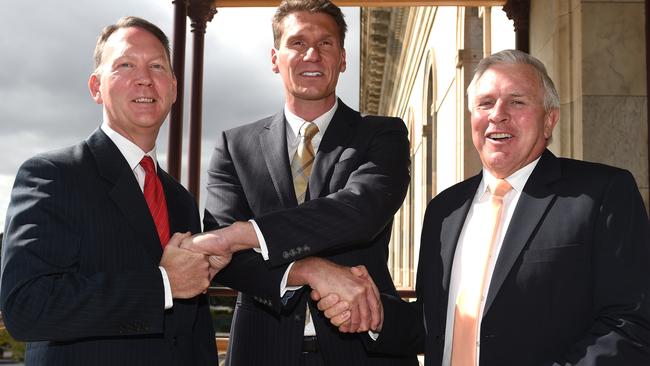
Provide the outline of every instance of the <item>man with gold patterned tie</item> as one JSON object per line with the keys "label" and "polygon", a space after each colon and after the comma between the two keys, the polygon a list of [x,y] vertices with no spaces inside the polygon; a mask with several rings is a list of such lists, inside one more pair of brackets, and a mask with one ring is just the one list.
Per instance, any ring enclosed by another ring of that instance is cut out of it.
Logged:
{"label": "man with gold patterned tie", "polygon": [[[275,43],[271,53],[272,70],[280,75],[284,83],[285,106],[283,111],[254,123],[226,131],[219,136],[208,171],[207,198],[204,220],[205,230],[224,228],[195,237],[191,248],[211,255],[236,251],[230,265],[216,276],[217,281],[240,291],[232,326],[227,361],[231,366],[256,365],[296,366],[301,365],[417,365],[415,357],[383,356],[366,352],[359,334],[341,334],[318,312],[310,298],[309,287],[325,294],[336,292],[350,303],[353,310],[346,326],[357,331],[375,328],[381,316],[376,290],[367,277],[358,277],[366,268],[381,291],[398,296],[386,265],[393,216],[403,201],[409,181],[409,147],[405,125],[400,119],[374,116],[362,116],[337,99],[335,91],[339,76],[347,68],[344,42],[346,26],[340,9],[328,0],[291,0],[280,3],[273,21]],[[350,270],[349,266],[365,266]]]}
{"label": "man with gold patterned tie", "polygon": [[[416,288],[419,301],[409,304],[385,297],[383,302],[385,317],[377,341],[366,339],[368,347],[398,354],[424,352],[426,366],[534,366],[545,365],[642,366],[650,363],[650,227],[642,199],[633,177],[628,171],[604,165],[556,157],[546,148],[559,117],[559,96],[542,62],[520,51],[506,50],[482,59],[468,88],[473,140],[484,167],[481,173],[444,191],[431,201],[425,214]],[[337,326],[341,321],[336,315],[346,306],[333,305],[337,300],[331,295],[318,304]]]}
{"label": "man with gold patterned tie", "polygon": [[199,212],[191,195],[157,165],[155,145],[159,130],[176,98],[176,81],[171,65],[168,39],[158,27],[141,18],[125,17],[106,27],[98,38],[95,49],[95,69],[88,82],[92,99],[103,108],[103,122],[87,139],[71,147],[39,155],[26,161],[18,171],[8,210],[3,247],[0,301],[7,329],[17,340],[28,341],[24,364],[33,366],[63,365],[70,366],[217,365],[214,333],[206,295],[202,294],[209,287],[210,267],[206,255],[179,248],[181,239],[200,230]]}

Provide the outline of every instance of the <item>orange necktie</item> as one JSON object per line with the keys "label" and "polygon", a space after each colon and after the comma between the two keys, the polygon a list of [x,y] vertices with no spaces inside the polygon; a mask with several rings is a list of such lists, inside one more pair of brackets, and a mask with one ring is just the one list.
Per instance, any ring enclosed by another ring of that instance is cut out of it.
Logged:
{"label": "orange necktie", "polygon": [[170,233],[168,215],[166,201],[161,182],[155,171],[152,158],[150,156],[146,156],[141,160],[140,164],[146,172],[143,193],[153,219],[156,226],[161,245],[164,248],[170,237]]}
{"label": "orange necktie", "polygon": [[455,309],[452,345],[451,366],[477,366],[478,321],[481,305],[481,301],[485,288],[488,265],[494,249],[496,236],[499,230],[502,212],[503,198],[512,187],[505,179],[498,179],[495,184],[490,186],[491,195],[490,204],[490,223],[486,245],[481,246],[476,253],[478,266],[474,267],[463,276]]}

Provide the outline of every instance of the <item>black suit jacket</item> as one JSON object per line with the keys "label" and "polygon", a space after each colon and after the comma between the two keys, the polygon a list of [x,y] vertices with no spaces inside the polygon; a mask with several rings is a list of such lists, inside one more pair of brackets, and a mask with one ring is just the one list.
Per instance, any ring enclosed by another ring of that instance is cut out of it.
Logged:
{"label": "black suit jacket", "polygon": [[[230,365],[298,365],[303,335],[305,309],[309,294],[308,289],[297,291],[289,301],[280,298],[280,281],[289,263],[308,256],[320,256],[346,266],[363,264],[367,267],[379,289],[397,296],[386,264],[392,217],[403,201],[409,180],[409,152],[406,128],[398,118],[363,117],[339,101],[339,106],[320,144],[309,181],[309,199],[298,207],[293,187],[286,141],[286,124],[283,112],[248,125],[226,131],[219,137],[208,172],[208,195],[204,220],[206,230],[228,225],[238,220],[255,219],[266,241],[270,258],[266,263],[260,254],[250,251],[237,253],[229,266],[217,275],[218,282],[241,291],[233,320],[228,358]],[[339,334],[328,322],[309,299],[321,353],[328,365],[411,365],[416,363],[415,357],[383,357],[365,352],[359,334]]]}
{"label": "black suit jacket", "polygon": [[[26,365],[216,365],[214,334],[206,297],[202,296],[189,300],[175,300],[173,308],[165,311],[162,279],[158,266],[162,253],[154,222],[132,171],[118,149],[99,128],[86,140],[72,147],[38,156],[25,162],[18,171],[7,216],[3,247],[0,299],[6,326],[16,339],[27,341]],[[163,171],[158,169],[167,201],[171,232],[200,231],[200,221],[194,200],[186,190]]]}
{"label": "black suit jacket", "polygon": [[[650,232],[647,214],[633,177],[628,171],[603,165],[555,157],[550,151],[545,151],[525,186],[508,227],[491,282],[481,325],[480,366],[510,365],[606,365],[619,366],[650,365]],[[426,346],[426,365],[441,365],[445,335],[446,315],[452,262],[458,238],[481,178],[480,174],[444,191],[431,201],[425,214],[417,281],[418,304],[407,304],[385,297],[386,318],[379,342],[367,344],[396,352],[418,352]]]}

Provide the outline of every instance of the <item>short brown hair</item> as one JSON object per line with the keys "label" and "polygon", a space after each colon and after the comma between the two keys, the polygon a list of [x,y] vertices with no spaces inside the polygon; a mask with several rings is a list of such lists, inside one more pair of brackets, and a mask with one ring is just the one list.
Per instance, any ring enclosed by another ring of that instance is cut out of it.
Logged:
{"label": "short brown hair", "polygon": [[273,17],[272,25],[273,27],[274,43],[275,49],[279,48],[283,31],[282,24],[284,18],[293,13],[303,11],[308,12],[312,14],[317,13],[324,13],[331,16],[336,22],[339,33],[341,47],[344,47],[344,41],[347,30],[347,26],[341,9],[329,0],[284,0],[278,7]]}
{"label": "short brown hair", "polygon": [[108,39],[117,29],[136,27],[147,31],[156,37],[164,47],[169,64],[171,65],[170,48],[170,44],[168,38],[160,28],[146,20],[138,17],[130,16],[126,16],[119,19],[115,24],[107,26],[103,29],[97,40],[94,52],[94,60],[95,72],[101,64],[105,45]]}

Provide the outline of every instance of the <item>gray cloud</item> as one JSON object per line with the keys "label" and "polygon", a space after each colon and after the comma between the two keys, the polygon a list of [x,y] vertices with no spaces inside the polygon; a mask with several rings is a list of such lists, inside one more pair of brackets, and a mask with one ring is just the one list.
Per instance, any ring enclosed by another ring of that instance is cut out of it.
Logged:
{"label": "gray cloud", "polygon": [[[0,6],[0,47],[2,51],[0,73],[0,227],[3,228],[11,181],[21,163],[37,153],[73,144],[89,135],[101,123],[101,107],[93,103],[87,88],[88,75],[92,72],[92,54],[96,38],[102,27],[125,15],[141,16],[160,26],[172,39],[173,7],[171,1],[150,0],[80,1],[2,1]],[[223,130],[273,114],[282,108],[284,98],[280,77],[271,71],[270,54],[272,43],[270,20],[273,8],[225,8],[219,10],[207,28],[205,49],[202,159],[204,170],[209,160],[215,135]],[[342,75],[338,91],[343,100],[352,107],[358,107],[359,33],[359,9],[348,7],[345,11],[350,30],[346,41],[348,56],[348,71]],[[184,112],[185,116],[183,150],[187,152],[192,44],[193,35],[188,29]],[[167,129],[165,125],[158,139],[158,148],[161,164],[166,167]],[[184,155],[184,176],[188,159]]]}

